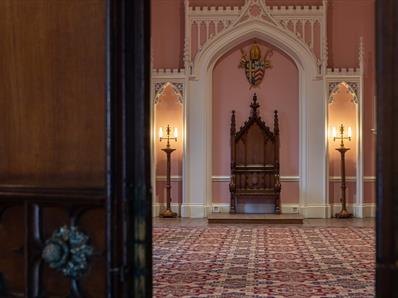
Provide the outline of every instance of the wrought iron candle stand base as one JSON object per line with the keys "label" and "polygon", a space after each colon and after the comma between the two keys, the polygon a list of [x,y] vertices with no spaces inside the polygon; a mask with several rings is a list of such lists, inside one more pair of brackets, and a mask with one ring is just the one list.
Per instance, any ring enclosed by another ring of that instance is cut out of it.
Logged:
{"label": "wrought iron candle stand base", "polygon": [[352,218],[353,214],[352,216],[352,213],[349,213],[348,210],[344,209],[341,210],[341,211],[335,214],[335,217],[338,218]]}
{"label": "wrought iron candle stand base", "polygon": [[172,211],[173,210],[167,209],[163,210],[165,211],[160,212],[159,217],[164,218],[175,218],[177,217],[177,213]]}
{"label": "wrought iron candle stand base", "polygon": [[170,180],[171,172],[171,153],[176,150],[175,149],[169,148],[163,148],[165,149],[160,149],[165,152],[167,157],[167,180],[166,184],[167,196],[166,200],[167,198],[166,204],[167,202],[166,208],[164,211],[160,212],[159,217],[164,218],[175,218],[177,217],[177,213],[173,212],[171,209],[171,178]]}
{"label": "wrought iron candle stand base", "polygon": [[341,174],[342,178],[341,183],[341,198],[340,200],[342,204],[342,208],[340,212],[336,213],[335,216],[337,218],[351,218],[353,215],[349,213],[346,207],[346,185],[345,164],[345,153],[350,149],[343,146],[340,147],[335,149],[340,152],[341,156]]}

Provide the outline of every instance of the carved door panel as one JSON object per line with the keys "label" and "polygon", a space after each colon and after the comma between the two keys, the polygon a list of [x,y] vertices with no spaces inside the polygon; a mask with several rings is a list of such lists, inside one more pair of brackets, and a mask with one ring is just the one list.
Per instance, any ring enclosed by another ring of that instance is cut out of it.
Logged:
{"label": "carved door panel", "polygon": [[106,289],[106,197],[105,92],[105,63],[97,63],[105,58],[106,49],[105,38],[105,3],[101,1],[76,1],[72,4],[67,1],[6,1],[0,1],[0,34],[5,37],[0,49],[2,82],[0,108],[7,117],[1,117],[0,204],[0,271],[2,275],[2,296],[11,297],[105,297]]}
{"label": "carved door panel", "polygon": [[[40,0],[28,1],[0,0],[0,34],[3,40],[0,47],[0,109],[4,115],[0,119],[0,297],[149,297],[151,293],[151,238],[149,140],[147,134],[149,127],[149,88],[149,5],[144,0],[134,1],[95,0],[85,1],[60,0],[56,1]],[[143,67],[132,67],[138,61]],[[132,17],[144,13],[141,18]]]}
{"label": "carved door panel", "polygon": [[1,208],[0,229],[0,265],[4,283],[3,294],[7,297],[66,297],[70,295],[74,297],[105,297],[106,279],[106,260],[105,255],[106,249],[105,232],[106,220],[104,204],[106,199],[103,189],[77,189],[45,188],[40,186],[10,185],[2,185],[0,189],[0,204]]}

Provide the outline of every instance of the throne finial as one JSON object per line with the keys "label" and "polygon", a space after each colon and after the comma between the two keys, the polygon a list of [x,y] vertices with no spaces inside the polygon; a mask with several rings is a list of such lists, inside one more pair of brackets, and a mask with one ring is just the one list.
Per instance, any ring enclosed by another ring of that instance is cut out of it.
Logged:
{"label": "throne finial", "polygon": [[250,106],[252,110],[251,111],[251,116],[253,117],[257,117],[257,110],[260,106],[257,101],[257,96],[255,92],[253,96],[253,101]]}
{"label": "throne finial", "polygon": [[235,135],[236,131],[235,115],[235,110],[232,111],[231,122],[231,128],[230,133],[231,135]]}
{"label": "throne finial", "polygon": [[278,116],[278,112],[276,109],[274,112],[274,133],[275,135],[279,135],[279,125]]}

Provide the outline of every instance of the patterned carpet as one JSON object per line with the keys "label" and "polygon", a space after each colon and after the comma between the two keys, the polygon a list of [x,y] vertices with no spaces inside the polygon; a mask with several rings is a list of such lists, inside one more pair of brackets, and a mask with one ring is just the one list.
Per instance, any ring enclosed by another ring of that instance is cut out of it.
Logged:
{"label": "patterned carpet", "polygon": [[169,227],[154,227],[154,297],[306,297],[374,297],[375,250],[374,245],[374,229],[354,227],[316,227],[229,226],[195,227],[167,226]]}

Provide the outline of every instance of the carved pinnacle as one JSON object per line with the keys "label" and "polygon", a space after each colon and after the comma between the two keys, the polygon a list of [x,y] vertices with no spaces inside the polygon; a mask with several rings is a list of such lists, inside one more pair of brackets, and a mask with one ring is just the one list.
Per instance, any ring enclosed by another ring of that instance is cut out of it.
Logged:
{"label": "carved pinnacle", "polygon": [[257,117],[257,110],[260,106],[257,101],[257,96],[255,92],[253,96],[253,101],[250,106],[252,110],[251,113],[251,114],[253,117]]}
{"label": "carved pinnacle", "polygon": [[234,135],[236,131],[235,115],[235,110],[232,111],[231,122],[231,135]]}
{"label": "carved pinnacle", "polygon": [[278,116],[278,112],[276,109],[274,112],[274,134],[279,134],[279,127]]}

